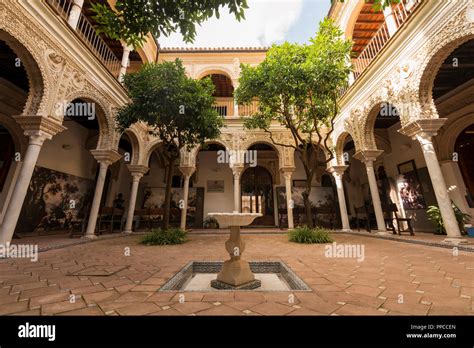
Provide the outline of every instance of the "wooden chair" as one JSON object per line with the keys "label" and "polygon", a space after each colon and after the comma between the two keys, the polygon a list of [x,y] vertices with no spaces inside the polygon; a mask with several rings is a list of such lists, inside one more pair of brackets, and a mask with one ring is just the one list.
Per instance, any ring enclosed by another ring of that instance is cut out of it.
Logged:
{"label": "wooden chair", "polygon": [[148,222],[149,218],[149,209],[136,209],[134,212],[134,220],[133,218],[134,223],[132,227],[132,228],[135,232],[139,227],[141,222]]}
{"label": "wooden chair", "polygon": [[287,209],[285,208],[279,208],[278,211],[278,225],[280,229],[284,229],[283,228],[285,222],[287,227],[288,225],[288,220]]}
{"label": "wooden chair", "polygon": [[354,205],[354,208],[356,224],[358,231],[360,231],[361,222],[363,223],[362,224],[366,226],[367,231],[369,232],[371,231],[370,226],[370,221],[366,206],[356,207]]}
{"label": "wooden chair", "polygon": [[[337,218],[337,212],[332,206],[326,205],[322,205],[319,207],[312,207],[313,223],[314,226],[321,225],[323,225],[323,227],[327,227],[334,230]],[[320,217],[318,220],[318,216]]]}
{"label": "wooden chair", "polygon": [[164,213],[164,209],[162,208],[153,208],[149,209],[149,230],[152,230],[154,226],[159,227],[160,227],[161,223],[163,220]]}
{"label": "wooden chair", "polygon": [[[393,221],[396,221],[398,234],[401,235],[401,233],[407,232],[411,234],[410,235],[414,236],[414,233],[413,228],[411,224],[411,218],[407,218],[399,217],[398,214],[398,209],[396,204],[394,203],[393,203],[388,206],[388,211],[390,215],[391,223],[393,234],[396,234],[395,225],[394,227]],[[407,228],[402,228],[402,223],[406,223],[407,224]]]}
{"label": "wooden chair", "polygon": [[[96,230],[99,235],[104,231],[109,230],[112,234],[117,223],[121,226],[122,222],[123,210],[121,209],[110,207],[103,207],[99,209],[98,222],[96,226]],[[107,229],[101,229],[105,225],[110,227]]]}

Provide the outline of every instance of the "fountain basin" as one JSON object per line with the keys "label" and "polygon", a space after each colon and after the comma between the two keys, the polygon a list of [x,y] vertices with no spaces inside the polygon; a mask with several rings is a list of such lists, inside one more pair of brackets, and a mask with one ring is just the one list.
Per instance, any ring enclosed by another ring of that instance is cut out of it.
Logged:
{"label": "fountain basin", "polygon": [[263,216],[259,213],[244,213],[234,212],[232,213],[209,213],[208,215],[215,218],[218,221],[219,225],[230,226],[246,226],[252,223],[255,218]]}

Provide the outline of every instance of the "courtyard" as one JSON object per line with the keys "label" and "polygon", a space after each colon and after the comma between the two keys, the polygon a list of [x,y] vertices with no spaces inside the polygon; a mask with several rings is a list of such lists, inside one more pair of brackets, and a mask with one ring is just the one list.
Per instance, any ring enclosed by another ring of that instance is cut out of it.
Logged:
{"label": "courtyard", "polygon": [[190,261],[210,261],[225,260],[228,256],[223,246],[228,235],[190,233],[188,242],[181,245],[165,246],[145,246],[138,243],[141,236],[127,236],[101,239],[93,242],[40,252],[37,263],[26,259],[0,259],[0,315],[98,315],[116,316],[139,315],[206,315],[261,315],[266,316],[279,315],[378,315],[382,316],[401,315],[474,315],[474,260],[471,252],[367,237],[363,235],[340,233],[331,234],[337,245],[364,245],[364,259],[359,261],[355,258],[325,257],[325,244],[306,245],[290,243],[284,233],[255,233],[243,235],[247,245],[244,258],[250,261],[281,261],[288,265],[313,291],[223,291],[199,292],[159,291],[164,284]]}

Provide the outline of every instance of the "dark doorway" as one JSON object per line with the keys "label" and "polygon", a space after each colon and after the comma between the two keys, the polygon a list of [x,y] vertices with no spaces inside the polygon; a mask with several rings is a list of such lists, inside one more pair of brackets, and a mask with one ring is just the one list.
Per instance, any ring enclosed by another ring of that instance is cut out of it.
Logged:
{"label": "dark doorway", "polygon": [[241,182],[241,200],[242,212],[257,213],[261,213],[263,216],[254,220],[253,225],[275,226],[274,215],[273,188],[272,181],[272,176],[268,170],[259,166],[247,168],[242,175]]}
{"label": "dark doorway", "polygon": [[461,132],[456,141],[455,146],[455,151],[458,155],[458,163],[467,191],[466,198],[470,207],[474,207],[474,155],[473,157],[474,149],[474,124],[468,127]]}
{"label": "dark doorway", "polygon": [[15,148],[13,140],[9,132],[4,128],[0,124],[0,145],[1,143],[0,152],[0,192],[2,192],[14,157]]}

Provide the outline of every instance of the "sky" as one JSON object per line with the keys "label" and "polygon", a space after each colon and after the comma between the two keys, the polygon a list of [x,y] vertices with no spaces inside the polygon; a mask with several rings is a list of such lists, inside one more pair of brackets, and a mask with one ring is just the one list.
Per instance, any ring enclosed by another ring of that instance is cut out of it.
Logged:
{"label": "sky", "polygon": [[246,19],[239,22],[225,8],[221,10],[221,15],[219,19],[214,17],[196,27],[197,34],[193,44],[185,44],[180,34],[176,33],[166,37],[159,37],[161,48],[180,47],[260,47],[270,46],[274,43],[278,44],[285,41],[301,43],[306,43],[315,33],[318,27],[318,23],[327,15],[330,7],[330,0],[248,0],[249,7],[245,13]]}

